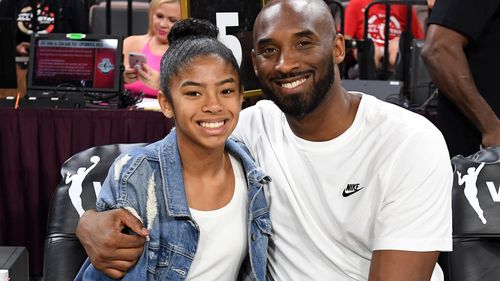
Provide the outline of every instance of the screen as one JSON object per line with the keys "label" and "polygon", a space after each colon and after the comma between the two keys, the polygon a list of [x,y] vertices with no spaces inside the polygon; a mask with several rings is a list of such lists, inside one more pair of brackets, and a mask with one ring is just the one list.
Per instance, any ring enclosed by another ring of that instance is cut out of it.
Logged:
{"label": "screen", "polygon": [[72,35],[52,34],[33,36],[30,52],[30,69],[28,85],[28,89],[45,89],[43,90],[73,89],[84,92],[118,92],[120,88],[121,42],[119,38],[98,38],[89,35],[75,36],[79,39],[72,39]]}
{"label": "screen", "polygon": [[14,24],[12,19],[6,18],[0,18],[0,38],[2,38],[0,41],[0,88],[17,88],[17,81],[15,61],[15,47]]}

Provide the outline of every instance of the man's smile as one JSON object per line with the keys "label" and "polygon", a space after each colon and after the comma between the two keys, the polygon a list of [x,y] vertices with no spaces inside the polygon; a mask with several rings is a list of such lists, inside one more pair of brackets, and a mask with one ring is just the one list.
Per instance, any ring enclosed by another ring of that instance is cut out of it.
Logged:
{"label": "man's smile", "polygon": [[304,83],[307,79],[306,78],[303,78],[290,82],[281,83],[281,87],[287,88],[289,89],[297,87]]}

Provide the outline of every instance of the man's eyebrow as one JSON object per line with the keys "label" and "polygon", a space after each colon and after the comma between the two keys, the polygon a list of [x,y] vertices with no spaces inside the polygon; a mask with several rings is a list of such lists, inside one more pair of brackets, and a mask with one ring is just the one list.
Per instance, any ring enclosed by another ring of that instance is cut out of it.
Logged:
{"label": "man's eyebrow", "polygon": [[[315,33],[310,30],[302,30],[304,31],[300,31],[293,34],[293,36],[297,38],[311,36],[315,35]],[[262,38],[257,41],[257,46],[259,46],[269,44],[273,42],[274,41],[270,38]]]}
{"label": "man's eyebrow", "polygon": [[257,42],[257,46],[263,45],[270,44],[273,40],[269,38],[261,38],[263,39],[259,39]]}
{"label": "man's eyebrow", "polygon": [[314,35],[316,34],[309,30],[303,30],[305,31],[301,31],[294,34],[294,37],[301,37]]}

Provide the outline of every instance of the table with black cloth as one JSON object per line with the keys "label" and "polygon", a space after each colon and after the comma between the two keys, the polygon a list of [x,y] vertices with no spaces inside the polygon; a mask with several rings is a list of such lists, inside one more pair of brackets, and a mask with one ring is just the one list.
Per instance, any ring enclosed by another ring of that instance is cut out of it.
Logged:
{"label": "table with black cloth", "polygon": [[19,108],[21,109],[0,108],[0,146],[1,150],[0,165],[0,246],[27,246],[29,253],[31,275],[42,276],[43,266],[43,251],[48,211],[52,195],[61,179],[60,168],[63,162],[72,155],[87,148],[99,145],[119,143],[154,142],[164,137],[173,126],[173,121],[166,118],[159,112],[137,110],[63,109]]}

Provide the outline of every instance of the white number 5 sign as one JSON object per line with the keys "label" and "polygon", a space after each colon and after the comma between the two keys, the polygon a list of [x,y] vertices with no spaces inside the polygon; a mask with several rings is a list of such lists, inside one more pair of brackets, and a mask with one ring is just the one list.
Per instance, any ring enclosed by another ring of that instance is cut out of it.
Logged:
{"label": "white number 5 sign", "polygon": [[237,37],[230,35],[226,35],[226,27],[231,26],[239,26],[238,13],[234,12],[216,12],[216,24],[219,29],[219,41],[228,47],[233,53],[239,66],[241,65],[242,59],[242,49],[241,44]]}

